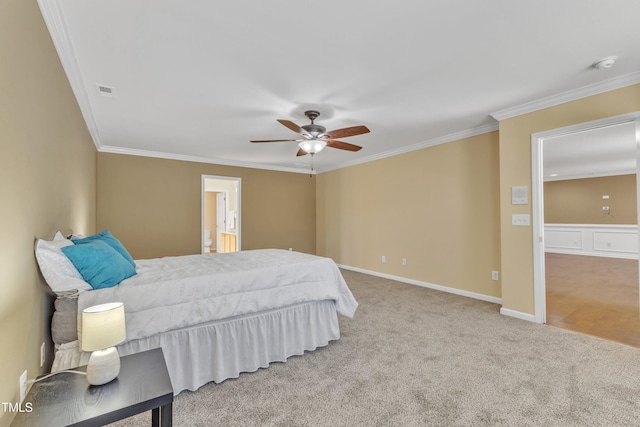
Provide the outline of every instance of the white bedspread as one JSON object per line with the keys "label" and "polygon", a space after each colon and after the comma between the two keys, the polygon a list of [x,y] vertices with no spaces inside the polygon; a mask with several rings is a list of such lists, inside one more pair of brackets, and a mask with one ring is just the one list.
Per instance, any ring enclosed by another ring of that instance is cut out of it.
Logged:
{"label": "white bedspread", "polygon": [[145,260],[137,260],[137,275],[125,280],[115,287],[84,292],[78,296],[78,330],[81,337],[81,313],[84,308],[98,304],[116,301],[123,302],[125,307],[127,338],[125,342],[214,320],[283,307],[307,301],[334,300],[338,313],[352,318],[358,305],[346,284],[336,264],[331,259],[290,251],[274,249],[263,249],[231,253],[196,255]]}

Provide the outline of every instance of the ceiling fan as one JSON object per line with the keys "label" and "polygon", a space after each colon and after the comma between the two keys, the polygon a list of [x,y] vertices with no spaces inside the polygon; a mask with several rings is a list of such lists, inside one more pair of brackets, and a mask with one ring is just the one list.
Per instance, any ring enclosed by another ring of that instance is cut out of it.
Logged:
{"label": "ceiling fan", "polygon": [[302,156],[308,154],[314,155],[326,147],[328,147],[350,151],[359,151],[362,147],[352,144],[340,141],[334,138],[343,138],[368,133],[371,131],[365,126],[357,126],[339,129],[327,132],[325,127],[315,124],[314,121],[320,114],[318,111],[310,110],[303,113],[311,120],[311,124],[300,126],[288,120],[276,120],[291,130],[301,135],[303,138],[286,140],[252,140],[251,143],[282,142],[298,142],[299,149],[296,156]]}

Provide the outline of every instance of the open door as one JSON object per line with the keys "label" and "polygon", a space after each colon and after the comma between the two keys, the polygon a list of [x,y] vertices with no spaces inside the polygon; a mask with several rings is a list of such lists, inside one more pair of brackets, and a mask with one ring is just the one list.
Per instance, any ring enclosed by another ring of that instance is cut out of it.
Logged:
{"label": "open door", "polygon": [[241,251],[241,179],[236,177],[202,175],[201,192],[201,221],[202,253],[207,253],[205,244],[206,236],[210,231],[210,244],[212,253],[214,245],[217,252]]}

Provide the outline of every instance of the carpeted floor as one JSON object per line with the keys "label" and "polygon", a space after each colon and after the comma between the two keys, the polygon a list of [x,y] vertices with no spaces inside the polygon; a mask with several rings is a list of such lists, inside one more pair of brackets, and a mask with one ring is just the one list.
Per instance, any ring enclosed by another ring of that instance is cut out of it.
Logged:
{"label": "carpeted floor", "polygon": [[[535,324],[500,315],[498,305],[344,270],[346,280],[360,305],[353,320],[340,317],[342,338],[323,348],[219,384],[209,384],[194,392],[182,392],[174,401],[174,426],[511,426],[634,426],[640,424],[640,349],[548,326]],[[150,426],[150,414],[146,413],[115,424],[119,426]]]}

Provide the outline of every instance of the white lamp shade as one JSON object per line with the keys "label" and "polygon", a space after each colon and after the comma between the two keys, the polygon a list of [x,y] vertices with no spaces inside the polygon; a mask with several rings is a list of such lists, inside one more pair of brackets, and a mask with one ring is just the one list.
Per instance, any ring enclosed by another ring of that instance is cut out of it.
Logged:
{"label": "white lamp shade", "polygon": [[314,154],[322,150],[327,144],[326,140],[318,139],[312,139],[308,140],[304,140],[298,144],[301,149],[310,154]]}
{"label": "white lamp shade", "polygon": [[123,303],[119,302],[113,302],[89,307],[83,310],[82,315],[82,334],[81,347],[83,351],[93,351],[102,350],[122,343],[126,338],[125,316]]}

